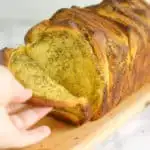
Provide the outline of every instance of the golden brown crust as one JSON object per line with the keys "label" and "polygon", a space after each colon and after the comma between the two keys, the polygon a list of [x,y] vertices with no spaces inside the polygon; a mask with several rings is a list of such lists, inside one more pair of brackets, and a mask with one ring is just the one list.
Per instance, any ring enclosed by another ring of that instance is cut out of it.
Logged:
{"label": "golden brown crust", "polygon": [[[125,32],[129,40],[129,48],[126,52],[125,54],[126,54],[130,57],[130,61],[128,61],[130,65],[123,66],[122,70],[117,63],[116,67],[120,69],[116,73],[116,69],[114,68],[115,72],[112,73],[113,76],[112,81],[114,82],[112,87],[109,92],[110,96],[106,98],[114,105],[112,107],[110,104],[110,109],[111,109],[120,103],[121,100],[126,96],[130,94],[136,90],[133,89],[139,89],[135,87],[140,88],[144,81],[141,81],[138,85],[138,86],[134,85],[137,80],[135,80],[136,76],[137,64],[139,64],[135,61],[137,58],[142,60],[142,54],[136,54],[136,52],[134,57],[133,56],[133,51],[134,44],[137,45],[138,48],[134,50],[141,51],[141,47],[142,48],[146,51],[145,47],[147,44],[147,35],[144,31],[148,31],[147,25],[143,24],[140,20],[141,19],[139,15],[136,14],[135,13],[133,17],[131,10],[127,8],[125,9],[121,6],[128,6],[126,5],[122,5],[128,2],[133,2],[127,0],[123,1],[115,0],[110,0],[106,1],[106,0],[101,3],[101,4],[93,6],[87,7],[88,10],[91,10],[96,13],[102,17],[103,17],[109,21],[114,23],[118,25],[123,29],[122,32]],[[118,16],[120,15],[120,17],[115,16],[117,17],[116,18],[115,20],[112,16],[113,16],[115,11]],[[113,62],[111,61],[108,63],[112,65],[110,66],[113,66]],[[120,57],[120,53],[117,52],[117,57]],[[106,104],[104,105],[105,101],[103,101],[104,108],[106,108]],[[137,5],[142,1],[137,1],[136,3]],[[143,74],[143,78],[145,78],[147,74]],[[134,33],[137,38],[133,38]],[[103,11],[107,12],[105,16]],[[139,7],[135,6],[137,7],[133,7],[138,9]],[[147,10],[141,10],[144,12]],[[136,56],[136,55],[140,55],[140,57]],[[138,70],[142,70],[139,67]],[[122,63],[123,61],[125,59],[122,59]],[[124,19],[125,20],[127,21],[125,23]],[[147,52],[143,52],[141,53],[145,53]],[[113,59],[116,60],[116,59],[117,58]],[[132,35],[131,37],[129,36]]]}
{"label": "golden brown crust", "polygon": [[80,105],[80,104],[76,106],[73,108],[72,109],[77,110],[79,107],[80,109],[80,116],[76,116],[75,114],[70,113],[66,111],[65,112],[65,108],[69,108],[70,107],[70,109],[72,108],[66,103],[53,101],[44,99],[36,98],[37,97],[32,97],[32,99],[28,101],[28,105],[29,104],[36,106],[40,106],[47,107],[47,106],[52,107],[54,108],[54,112],[53,110],[52,115],[56,117],[65,121],[70,122],[76,125],[79,125],[91,119],[91,114],[92,116],[90,105],[88,104],[84,105],[86,106]]}
{"label": "golden brown crust", "polygon": [[[109,84],[107,81],[107,98],[105,100],[105,108],[106,106],[108,110],[107,111],[112,108],[113,102],[115,100],[115,96],[113,96],[114,92],[113,93],[114,87],[115,86],[119,84],[116,84],[121,73],[126,66],[126,62],[125,61],[127,57],[129,50],[127,47],[127,45],[124,45],[118,41],[116,34],[113,34],[114,31],[119,32],[124,32],[115,24],[110,22],[104,18],[99,16],[95,13],[92,12],[94,11],[80,9],[78,8],[76,9],[75,7],[74,11],[76,12],[76,15],[80,17],[90,31],[92,31],[93,45],[97,51],[98,52],[97,55],[100,59],[100,60],[105,58],[105,63],[109,63],[109,66],[104,66],[106,67],[104,68],[109,67],[107,73],[105,71],[105,78],[109,73],[109,79],[106,79],[109,80]],[[106,37],[106,42],[105,47],[102,47],[103,44],[101,40],[93,38],[93,37],[96,33],[97,36],[103,32],[103,33]],[[111,49],[111,46],[115,46],[116,45],[118,46],[113,49]],[[102,52],[106,52],[103,54],[102,56]],[[119,95],[118,93],[117,96]],[[110,40],[111,38],[111,42]]]}
{"label": "golden brown crust", "polygon": [[87,120],[86,121],[84,117],[83,116],[80,120],[76,115],[72,114],[71,114],[67,112],[59,110],[58,112],[57,110],[55,111],[56,110],[52,111],[50,115],[55,118],[59,120],[61,120],[65,122],[70,124],[79,126],[87,122],[88,120],[89,122],[89,119]]}
{"label": "golden brown crust", "polygon": [[49,20],[43,20],[43,21],[37,24],[30,29],[28,31],[25,36],[24,40],[26,44],[29,43],[30,43],[34,40],[32,39],[37,35],[35,34],[40,34],[41,33],[48,28],[51,24]]}

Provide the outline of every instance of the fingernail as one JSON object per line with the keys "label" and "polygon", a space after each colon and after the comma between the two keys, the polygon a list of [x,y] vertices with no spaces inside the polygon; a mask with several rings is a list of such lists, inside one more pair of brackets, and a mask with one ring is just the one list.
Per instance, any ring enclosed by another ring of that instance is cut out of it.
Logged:
{"label": "fingernail", "polygon": [[46,126],[43,126],[39,128],[39,132],[43,133],[44,137],[48,137],[51,133],[51,132],[50,128]]}

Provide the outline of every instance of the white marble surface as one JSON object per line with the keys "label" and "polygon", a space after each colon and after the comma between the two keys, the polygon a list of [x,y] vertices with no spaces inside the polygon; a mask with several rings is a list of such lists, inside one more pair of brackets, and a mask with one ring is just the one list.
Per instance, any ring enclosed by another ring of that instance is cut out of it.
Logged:
{"label": "white marble surface", "polygon": [[[43,0],[45,1],[39,0],[40,1],[34,0],[25,0],[27,1],[19,0],[0,0],[0,48],[6,47],[15,47],[23,43],[23,38],[25,33],[29,28],[30,27],[42,19],[44,19],[48,17],[57,9],[63,7],[67,7],[73,5],[78,5],[82,6],[85,5],[99,2],[99,0],[76,0],[72,1],[68,0],[52,0],[54,1],[48,0]],[[122,127],[111,136],[108,140],[104,142],[99,144],[100,145],[93,150],[149,150],[150,148],[150,108],[147,108],[143,113],[139,114],[132,119],[130,120]]]}

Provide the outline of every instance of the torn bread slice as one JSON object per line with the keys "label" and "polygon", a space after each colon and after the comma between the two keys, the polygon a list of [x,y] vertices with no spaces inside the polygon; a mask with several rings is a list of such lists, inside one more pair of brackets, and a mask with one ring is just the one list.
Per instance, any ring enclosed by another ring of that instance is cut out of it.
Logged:
{"label": "torn bread slice", "polygon": [[65,120],[77,125],[81,124],[88,120],[90,120],[89,119],[91,115],[90,108],[88,102],[86,98],[73,96],[71,93],[62,86],[58,84],[47,75],[38,65],[38,64],[25,54],[25,49],[27,48],[23,46],[16,49],[4,49],[4,54],[5,64],[8,68],[13,74],[19,82],[27,88],[29,88],[33,90],[33,97],[27,102],[30,104],[38,106],[49,106],[54,108],[53,112],[51,113],[55,114],[54,112],[59,111],[63,112],[60,114],[64,114],[68,113],[64,117],[60,115],[59,117],[61,118],[65,118]]}

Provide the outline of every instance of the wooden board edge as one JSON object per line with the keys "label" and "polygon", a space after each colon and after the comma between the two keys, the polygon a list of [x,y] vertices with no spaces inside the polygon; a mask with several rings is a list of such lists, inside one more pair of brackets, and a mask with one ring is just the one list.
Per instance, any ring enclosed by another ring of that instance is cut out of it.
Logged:
{"label": "wooden board edge", "polygon": [[93,124],[96,124],[93,126],[99,126],[97,125],[102,124],[102,126],[100,126],[99,130],[96,130],[96,132],[87,137],[86,137],[84,141],[73,148],[70,150],[82,150],[80,149],[89,150],[93,150],[93,149],[95,146],[101,144],[99,143],[105,140],[110,136],[119,128],[123,125],[130,119],[137,114],[143,111],[143,110],[150,102],[150,85],[148,84],[144,86],[140,89],[140,90],[127,98],[114,109],[109,113],[101,119],[97,121]]}

